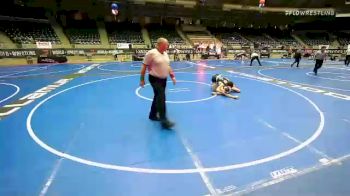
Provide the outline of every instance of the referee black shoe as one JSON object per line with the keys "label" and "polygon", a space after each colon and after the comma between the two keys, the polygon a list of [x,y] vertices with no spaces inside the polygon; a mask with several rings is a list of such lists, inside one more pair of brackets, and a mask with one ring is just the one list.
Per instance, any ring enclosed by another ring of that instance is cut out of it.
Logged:
{"label": "referee black shoe", "polygon": [[176,124],[168,120],[164,120],[166,121],[162,121],[161,124],[162,128],[166,129],[170,129]]}

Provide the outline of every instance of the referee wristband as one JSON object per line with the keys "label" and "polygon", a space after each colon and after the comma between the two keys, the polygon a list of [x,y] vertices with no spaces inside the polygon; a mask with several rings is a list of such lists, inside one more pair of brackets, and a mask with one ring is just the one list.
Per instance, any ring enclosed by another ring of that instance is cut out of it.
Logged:
{"label": "referee wristband", "polygon": [[170,76],[172,79],[175,78],[175,75],[172,70],[170,73]]}
{"label": "referee wristband", "polygon": [[140,78],[141,81],[144,81],[145,76],[143,75],[141,75]]}

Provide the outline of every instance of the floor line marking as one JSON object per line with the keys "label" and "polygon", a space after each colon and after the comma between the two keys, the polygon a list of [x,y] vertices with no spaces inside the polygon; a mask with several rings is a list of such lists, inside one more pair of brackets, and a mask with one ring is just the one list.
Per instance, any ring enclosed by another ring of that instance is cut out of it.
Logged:
{"label": "floor line marking", "polygon": [[193,151],[188,141],[180,134],[179,133],[182,142],[185,147],[186,150],[190,156],[192,160],[194,165],[199,171],[199,173],[203,181],[210,193],[210,194],[214,196],[217,195],[216,191],[211,181],[208,176],[203,170],[204,167],[203,166],[200,160],[196,154]]}
{"label": "floor line marking", "polygon": [[280,183],[284,181],[302,176],[311,173],[336,165],[341,165],[342,162],[347,160],[350,159],[350,154],[348,154],[341,157],[337,158],[336,158],[326,163],[321,163],[317,164],[314,166],[304,169],[292,174],[283,176],[275,179],[269,178],[260,180],[256,182],[251,183],[245,187],[248,187],[228,194],[225,194],[225,196],[233,195],[235,196],[240,195],[244,195],[276,184]]}
{"label": "floor line marking", "polygon": [[[302,142],[296,138],[285,132],[280,130],[273,126],[269,123],[262,119],[257,120],[274,131],[277,132],[281,133],[284,137],[289,139],[298,144],[301,144]],[[323,152],[310,145],[307,145],[306,148],[307,148],[312,152],[320,156],[329,160],[333,160],[334,159]]]}

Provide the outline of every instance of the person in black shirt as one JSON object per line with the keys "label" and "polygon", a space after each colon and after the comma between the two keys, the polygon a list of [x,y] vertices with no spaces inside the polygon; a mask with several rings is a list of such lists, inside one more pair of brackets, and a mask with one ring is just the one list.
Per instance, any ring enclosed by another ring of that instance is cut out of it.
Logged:
{"label": "person in black shirt", "polygon": [[294,56],[295,60],[291,65],[292,68],[294,64],[297,63],[297,66],[295,67],[299,67],[300,60],[302,55],[300,50],[299,50],[295,51],[295,52]]}

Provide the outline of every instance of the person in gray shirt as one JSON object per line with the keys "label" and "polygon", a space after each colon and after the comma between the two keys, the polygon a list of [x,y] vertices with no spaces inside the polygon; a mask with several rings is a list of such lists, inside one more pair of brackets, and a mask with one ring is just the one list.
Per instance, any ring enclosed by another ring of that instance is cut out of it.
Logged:
{"label": "person in gray shirt", "polygon": [[313,71],[316,76],[317,74],[318,69],[320,69],[322,67],[323,63],[326,58],[326,51],[325,53],[326,47],[324,46],[320,48],[322,49],[321,50],[316,52],[315,57],[314,57],[316,62],[315,65],[314,69]]}

